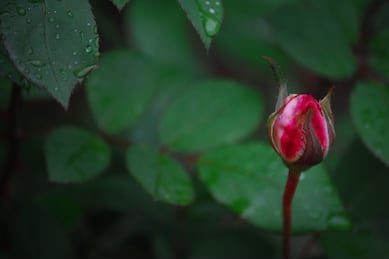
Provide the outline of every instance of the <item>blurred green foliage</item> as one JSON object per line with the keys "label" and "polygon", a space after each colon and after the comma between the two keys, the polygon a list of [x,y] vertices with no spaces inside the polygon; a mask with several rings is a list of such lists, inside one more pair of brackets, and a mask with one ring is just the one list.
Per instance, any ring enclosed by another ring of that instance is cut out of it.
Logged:
{"label": "blurred green foliage", "polygon": [[0,161],[2,168],[0,179],[0,258],[116,258],[197,259],[280,258],[281,197],[286,177],[285,167],[266,141],[265,119],[275,106],[277,86],[262,56],[270,56],[280,64],[293,92],[311,94],[320,99],[332,84],[336,86],[332,102],[336,119],[337,139],[325,162],[304,173],[294,201],[293,232],[293,252],[296,258],[386,258],[388,253],[389,231],[389,211],[386,205],[388,195],[389,135],[388,83],[389,61],[389,2],[382,0],[270,0],[262,1],[240,0],[80,0],[9,0],[0,2]]}

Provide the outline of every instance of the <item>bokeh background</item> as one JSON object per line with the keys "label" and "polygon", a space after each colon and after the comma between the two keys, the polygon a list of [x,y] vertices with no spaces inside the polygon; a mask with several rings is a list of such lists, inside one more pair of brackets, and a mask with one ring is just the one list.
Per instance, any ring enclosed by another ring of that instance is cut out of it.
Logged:
{"label": "bokeh background", "polygon": [[[13,11],[29,24],[29,6],[40,7],[41,1],[13,1],[1,4],[2,52],[0,59],[0,160],[1,166],[0,258],[41,258],[236,259],[280,258],[281,196],[286,177],[286,170],[267,142],[266,118],[274,109],[278,87],[270,68],[261,56],[269,56],[279,64],[291,93],[308,93],[320,100],[334,85],[332,104],[336,122],[337,139],[330,154],[322,164],[303,174],[294,204],[294,226],[293,253],[296,258],[387,258],[389,253],[389,212],[388,208],[389,158],[389,88],[389,2],[384,0],[254,0],[180,1],[172,0],[90,1],[91,9],[85,11],[83,5],[63,15],[75,19],[86,13],[75,32],[84,41],[83,28],[88,29],[92,24],[80,24],[92,12],[95,18],[94,39],[78,50],[78,42],[65,39],[73,32],[73,27],[61,34],[52,32],[53,46],[52,54],[60,60],[79,58],[70,65],[76,67],[82,62],[82,70],[77,70],[75,82],[58,95],[51,81],[38,75],[48,66],[28,56],[39,54],[40,44],[18,54],[11,31],[23,32],[24,25],[8,23]],[[43,18],[51,24],[50,13],[55,1],[50,2]],[[67,110],[63,107],[65,95],[72,93]],[[58,29],[75,24],[57,23]],[[64,71],[62,81],[67,82],[68,76]],[[37,68],[35,75],[26,71]],[[22,62],[14,60],[20,54]]]}

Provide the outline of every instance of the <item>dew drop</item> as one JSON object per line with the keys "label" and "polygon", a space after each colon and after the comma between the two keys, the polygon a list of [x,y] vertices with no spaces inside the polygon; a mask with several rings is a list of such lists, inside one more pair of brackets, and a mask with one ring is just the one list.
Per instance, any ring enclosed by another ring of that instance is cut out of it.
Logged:
{"label": "dew drop", "polygon": [[28,47],[26,51],[26,52],[28,55],[32,55],[33,53],[33,49],[29,47]]}
{"label": "dew drop", "polygon": [[95,47],[98,48],[99,46],[99,37],[96,37],[94,43],[95,43]]}
{"label": "dew drop", "polygon": [[58,25],[57,23],[55,26],[56,29],[59,29],[60,27],[59,23]]}
{"label": "dew drop", "polygon": [[88,22],[87,25],[88,27],[91,26],[91,23]]}
{"label": "dew drop", "polygon": [[48,20],[49,23],[53,23],[55,19],[53,18],[55,17],[49,17]]}
{"label": "dew drop", "polygon": [[94,24],[93,31],[96,35],[98,32],[97,26],[95,25]]}
{"label": "dew drop", "polygon": [[74,61],[74,65],[78,65],[80,63],[77,61],[78,60]]}
{"label": "dew drop", "polygon": [[40,60],[36,59],[37,60],[29,60],[29,63],[34,66],[36,67],[40,67],[45,66],[45,63]]}
{"label": "dew drop", "polygon": [[26,21],[27,24],[31,24],[32,20],[29,18],[27,18]]}
{"label": "dew drop", "polygon": [[79,35],[80,33],[80,39],[83,40],[85,39],[85,36],[83,31],[80,31]]}
{"label": "dew drop", "polygon": [[23,16],[27,15],[26,14],[26,10],[22,7],[18,6],[20,7],[16,7],[16,8],[18,15]]}
{"label": "dew drop", "polygon": [[330,218],[328,224],[330,228],[335,230],[342,231],[349,230],[352,226],[352,224],[349,219],[341,215],[337,215]]}
{"label": "dew drop", "polygon": [[212,37],[216,35],[220,28],[220,22],[212,18],[208,17],[207,16],[204,20],[204,27],[205,31],[208,36]]}
{"label": "dew drop", "polygon": [[58,40],[62,37],[59,36],[61,35],[57,33],[55,36],[55,39]]}
{"label": "dew drop", "polygon": [[220,2],[218,1],[214,3],[218,6],[220,6]]}
{"label": "dew drop", "polygon": [[2,16],[5,15],[3,16],[9,15],[9,12],[4,10],[0,10],[0,16]]}
{"label": "dew drop", "polygon": [[92,51],[92,47],[89,45],[87,45],[85,49],[86,54],[87,53],[91,53]]}
{"label": "dew drop", "polygon": [[206,5],[210,5],[210,2],[208,1],[205,2]]}
{"label": "dew drop", "polygon": [[62,76],[62,81],[67,81],[68,79],[68,75],[65,69],[60,69],[60,72]]}
{"label": "dew drop", "polygon": [[215,14],[215,9],[211,8],[210,7],[209,11],[211,14]]}
{"label": "dew drop", "polygon": [[55,87],[54,90],[57,91],[58,91],[58,87]]}
{"label": "dew drop", "polygon": [[68,17],[73,18],[74,16],[72,12],[70,11],[68,11],[67,14]]}
{"label": "dew drop", "polygon": [[79,53],[76,51],[75,51],[71,54],[74,56],[75,56]]}
{"label": "dew drop", "polygon": [[92,66],[90,66],[83,69],[79,71],[77,71],[75,72],[75,76],[79,78],[83,78],[92,70],[97,66],[94,65]]}

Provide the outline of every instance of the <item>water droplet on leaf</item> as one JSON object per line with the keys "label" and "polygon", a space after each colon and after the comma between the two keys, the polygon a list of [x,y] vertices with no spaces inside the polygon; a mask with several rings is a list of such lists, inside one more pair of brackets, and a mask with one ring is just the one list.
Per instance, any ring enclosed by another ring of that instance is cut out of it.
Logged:
{"label": "water droplet on leaf", "polygon": [[92,70],[97,66],[94,65],[92,66],[90,66],[83,69],[79,71],[75,72],[75,76],[79,78],[83,78]]}
{"label": "water droplet on leaf", "polygon": [[352,227],[352,223],[349,220],[349,219],[344,216],[340,215],[338,215],[330,218],[328,223],[329,227],[335,230],[341,231],[348,230]]}
{"label": "water droplet on leaf", "polygon": [[95,46],[98,50],[99,44],[99,37],[96,37],[94,42],[95,44]]}
{"label": "water droplet on leaf", "polygon": [[33,53],[33,49],[29,47],[26,49],[26,52],[28,55],[32,55]]}
{"label": "water droplet on leaf", "polygon": [[34,60],[29,60],[29,63],[32,65],[36,67],[40,67],[45,66],[45,63],[43,61],[36,59]]}
{"label": "water droplet on leaf", "polygon": [[68,17],[73,18],[74,16],[72,12],[70,11],[68,11],[67,14]]}
{"label": "water droplet on leaf", "polygon": [[87,53],[91,53],[92,51],[92,47],[89,45],[87,45],[85,49],[86,54]]}
{"label": "water droplet on leaf", "polygon": [[22,7],[18,6],[20,7],[16,7],[16,8],[18,15],[23,16],[27,15],[26,14],[26,10]]}
{"label": "water droplet on leaf", "polygon": [[212,18],[208,17],[207,16],[204,20],[204,25],[205,31],[208,36],[212,37],[216,35],[220,28],[220,22]]}

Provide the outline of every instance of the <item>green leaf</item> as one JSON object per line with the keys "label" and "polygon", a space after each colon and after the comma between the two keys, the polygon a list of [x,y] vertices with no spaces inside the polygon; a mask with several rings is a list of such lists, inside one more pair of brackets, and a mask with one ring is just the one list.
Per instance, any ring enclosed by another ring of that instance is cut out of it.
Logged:
{"label": "green leaf", "polygon": [[359,83],[352,94],[351,103],[351,111],[354,122],[358,132],[363,141],[371,152],[375,155],[389,167],[389,131],[387,130],[389,125],[389,111],[388,107],[389,93],[389,88],[376,84],[363,82],[365,83]]}
{"label": "green leaf", "polygon": [[321,75],[336,79],[347,77],[352,75],[356,68],[356,61],[353,55],[348,36],[343,27],[338,23],[336,19],[331,17],[333,15],[329,10],[332,8],[323,7],[321,1],[310,1],[296,5],[285,7],[274,13],[269,20],[275,38],[282,48],[294,59],[302,65]]}
{"label": "green leaf", "polygon": [[358,40],[359,32],[360,20],[358,16],[358,11],[357,4],[354,2],[357,0],[329,0],[325,1],[321,1],[321,5],[325,10],[330,18],[334,20],[337,25],[342,31],[349,43],[354,44]]}
{"label": "green leaf", "polygon": [[289,6],[294,3],[301,1],[302,0],[286,0],[266,1],[262,1],[242,0],[238,1],[234,0],[225,0],[223,1],[225,9],[228,14],[226,17],[227,18],[232,15],[239,15],[243,20],[249,16],[253,16],[253,15],[257,17],[264,16],[269,14],[275,10],[285,5]]}
{"label": "green leaf", "polygon": [[208,149],[219,145],[236,142],[251,133],[258,125],[262,115],[263,108],[262,99],[259,93],[240,84],[231,81],[219,80],[207,81],[195,85],[172,102],[165,114],[162,115],[160,129],[160,136],[162,143],[176,150],[189,152]]}
{"label": "green leaf", "polygon": [[113,134],[117,134],[133,125],[148,104],[152,96],[158,77],[158,70],[147,60],[141,56],[133,52],[125,50],[118,50],[105,53],[101,58],[99,67],[90,77],[87,82],[87,96],[92,113],[99,126],[104,130]]}
{"label": "green leaf", "polygon": [[0,5],[1,21],[1,32],[4,37],[4,43],[12,61],[23,75],[36,85],[44,88],[67,109],[70,96],[75,85],[90,71],[95,67],[98,54],[98,43],[99,39],[94,19],[87,0],[48,1],[12,0]]}
{"label": "green leaf", "polygon": [[[256,67],[267,68],[267,64],[260,58],[263,56],[268,56],[273,58],[282,64],[286,61],[286,56],[283,52],[268,36],[268,27],[262,18],[261,20],[257,14],[249,16],[245,13],[236,13],[234,7],[240,5],[240,2],[234,1],[235,4],[230,7],[234,11],[227,16],[223,22],[223,28],[215,40],[215,45],[220,53],[220,57],[226,59],[233,59],[226,63],[240,68],[240,63],[244,63]],[[257,30],[251,30],[254,26]],[[226,3],[226,10],[228,11],[228,7]],[[282,67],[285,68],[284,64]]]}
{"label": "green leaf", "polygon": [[9,79],[13,82],[21,86],[25,86],[29,84],[29,83],[19,72],[12,63],[9,57],[7,52],[2,43],[0,43],[0,76],[5,77]]}
{"label": "green leaf", "polygon": [[223,7],[222,0],[178,0],[188,17],[194,27],[199,34],[207,50],[208,50],[211,44],[212,37],[216,35],[220,29],[223,17]]}
{"label": "green leaf", "polygon": [[128,0],[111,0],[112,3],[116,6],[119,11],[121,11],[125,5],[130,1]]}
{"label": "green leaf", "polygon": [[146,145],[156,147],[160,147],[159,129],[159,125],[161,114],[163,114],[169,105],[175,98],[189,87],[187,82],[192,82],[197,80],[196,76],[186,74],[179,70],[175,71],[171,71],[163,74],[163,78],[159,81],[153,97],[148,108],[132,127],[130,135],[131,143]]}
{"label": "green leaf", "polygon": [[82,129],[71,127],[61,127],[52,132],[46,139],[45,153],[49,178],[51,181],[63,183],[74,183],[83,182],[93,178],[100,174],[109,165],[110,159],[110,151],[108,146],[96,135]]}
{"label": "green leaf", "polygon": [[389,29],[386,28],[378,32],[371,40],[369,45],[370,53],[369,62],[372,67],[378,72],[387,78],[389,78],[389,47],[388,49],[389,41]]}
{"label": "green leaf", "polygon": [[383,215],[389,215],[389,206],[377,206],[377,203],[371,202],[389,196],[389,189],[386,187],[389,180],[388,168],[369,151],[359,138],[356,138],[342,154],[337,153],[340,156],[332,174],[332,179],[338,190],[346,209],[354,221],[364,223],[371,222],[372,219],[381,219]]}
{"label": "green leaf", "polygon": [[[267,145],[255,143],[257,144],[247,144],[222,148],[206,154],[199,160],[198,167],[201,179],[207,186],[216,200],[229,207],[243,218],[264,229],[279,232],[282,228],[281,212],[283,191],[287,176],[287,169],[273,150]],[[324,168],[318,165],[301,175],[300,182],[293,203],[293,232],[321,231],[330,228],[343,229],[349,227],[349,222],[343,215],[343,209],[340,201],[332,186]]]}
{"label": "green leaf", "polygon": [[177,205],[186,205],[192,202],[194,198],[194,191],[191,180],[189,176],[178,162],[166,155],[157,152],[145,146],[133,146],[128,150],[127,157],[127,166],[131,173],[135,178],[143,187],[146,191],[152,195],[154,199]]}
{"label": "green leaf", "polygon": [[172,65],[179,68],[185,68],[188,70],[199,70],[198,53],[196,53],[192,45],[192,41],[189,36],[189,31],[185,16],[179,9],[180,9],[175,0],[165,0],[161,1],[149,0],[135,1],[127,10],[125,14],[127,29],[128,41],[136,46],[136,48],[155,61],[163,64]]}

